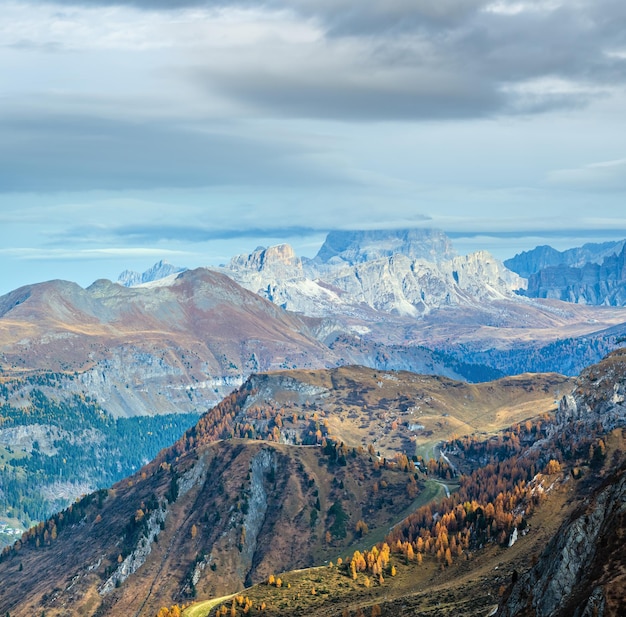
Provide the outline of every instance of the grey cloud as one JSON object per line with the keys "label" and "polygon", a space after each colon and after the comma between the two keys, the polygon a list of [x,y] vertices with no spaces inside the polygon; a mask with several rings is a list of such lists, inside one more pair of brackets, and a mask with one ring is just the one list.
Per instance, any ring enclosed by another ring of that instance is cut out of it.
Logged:
{"label": "grey cloud", "polygon": [[57,242],[78,237],[85,239],[98,239],[104,236],[111,240],[135,244],[154,244],[161,241],[170,241],[190,243],[200,243],[215,240],[228,240],[240,238],[252,238],[273,237],[282,238],[307,237],[329,229],[320,229],[309,227],[294,226],[276,227],[250,227],[226,228],[208,225],[199,220],[193,225],[165,225],[133,224],[104,228],[100,226],[73,228],[56,237]]}
{"label": "grey cloud", "polygon": [[555,170],[550,173],[547,179],[550,184],[575,190],[608,191],[626,191],[626,159],[620,159],[611,161],[590,164],[579,168]]}
{"label": "grey cloud", "polygon": [[181,126],[154,121],[134,122],[89,116],[56,115],[42,113],[22,114],[2,113],[0,120],[0,192],[21,192],[145,189],[164,187],[240,186],[309,185],[323,182],[329,185],[352,182],[338,171],[305,160],[310,153],[305,147],[269,139],[263,141],[240,135],[221,132],[214,128]]}
{"label": "grey cloud", "polygon": [[16,50],[37,51],[52,53],[62,52],[64,49],[62,44],[58,42],[49,42],[44,44],[40,44],[27,39],[23,39],[11,44],[5,45],[4,47]]}
{"label": "grey cloud", "polygon": [[500,93],[485,83],[478,87],[459,76],[449,75],[437,75],[423,80],[419,74],[407,74],[405,79],[389,80],[386,75],[372,76],[368,79],[352,79],[351,75],[306,74],[297,71],[267,72],[260,67],[237,73],[211,71],[205,74],[210,88],[216,88],[238,100],[271,112],[289,116],[337,119],[352,121],[375,120],[457,119],[485,116],[502,108],[504,101]]}
{"label": "grey cloud", "polygon": [[620,239],[626,237],[626,228],[617,228],[615,227],[606,229],[598,228],[579,228],[574,227],[562,229],[536,229],[521,231],[499,231],[495,230],[469,231],[446,231],[446,233],[451,239],[455,240],[487,237],[501,239],[544,238],[544,239],[579,238],[586,238],[591,236],[596,239],[604,238],[609,239]]}
{"label": "grey cloud", "polygon": [[[302,2],[297,5],[321,16],[329,29],[325,40],[310,47],[309,54],[297,58],[298,48],[256,64],[256,56],[244,57],[234,69],[206,65],[195,72],[207,88],[272,113],[297,117],[351,120],[411,120],[460,118],[542,113],[554,110],[582,107],[626,83],[626,59],[606,52],[626,49],[626,30],[617,26],[626,9],[614,0],[571,2],[553,10],[534,10],[512,15],[481,11],[484,1],[450,3],[464,10],[428,14],[426,2],[399,1],[388,6],[376,3],[350,10],[354,2]],[[543,82],[563,82],[560,91]],[[373,27],[365,28],[368,19]]]}
{"label": "grey cloud", "polygon": [[[195,68],[183,74],[213,95],[223,95],[254,111],[275,116],[367,121],[478,118],[490,116],[545,113],[556,109],[573,109],[609,94],[626,83],[626,58],[609,52],[626,50],[626,4],[621,0],[571,0],[556,7],[540,0],[517,3],[526,10],[506,13],[494,9],[495,4],[486,0],[450,0],[442,3],[429,0],[389,0],[385,2],[359,2],[352,0],[218,0],[205,2],[199,0],[57,0],[62,3],[89,5],[120,4],[153,10],[203,6],[210,8],[237,7],[286,11],[321,24],[322,39],[300,44],[262,41],[230,50],[218,59],[215,53],[199,56]],[[560,92],[545,86],[541,80],[560,80],[566,85]]]}
{"label": "grey cloud", "polygon": [[434,2],[430,0],[388,0],[384,2],[355,2],[355,0],[300,0],[292,3],[276,1],[274,5],[282,4],[295,10],[306,16],[321,19],[328,29],[328,35],[335,36],[370,35],[385,32],[401,33],[420,30],[448,28],[461,23],[471,14],[489,2],[485,0],[449,0],[445,2]]}
{"label": "grey cloud", "polygon": [[427,27],[436,27],[459,23],[471,13],[488,4],[489,0],[448,0],[444,2],[432,2],[432,0],[387,0],[383,2],[360,2],[356,0],[53,0],[55,4],[73,6],[95,7],[100,6],[125,6],[148,10],[177,10],[183,8],[204,6],[210,8],[234,7],[252,9],[289,10],[308,18],[317,18],[325,24],[330,33],[342,36],[353,34],[370,34],[388,30],[403,31]]}

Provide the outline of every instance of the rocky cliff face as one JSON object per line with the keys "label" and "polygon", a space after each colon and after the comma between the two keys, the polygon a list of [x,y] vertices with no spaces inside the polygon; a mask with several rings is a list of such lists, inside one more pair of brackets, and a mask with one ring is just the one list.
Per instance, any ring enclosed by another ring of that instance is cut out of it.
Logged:
{"label": "rocky cliff face", "polygon": [[[623,549],[623,538],[626,531],[626,463],[617,469],[608,463],[603,471],[587,470],[590,476],[579,490],[585,496],[581,504],[561,527],[540,557],[537,564],[518,579],[497,613],[499,617],[514,617],[531,615],[535,617],[596,617],[623,615],[626,610],[626,554]],[[616,430],[622,437],[626,427],[626,350],[619,350],[582,373],[574,393],[563,398],[557,413],[553,436],[560,438],[575,434],[580,438],[601,426],[601,432],[607,435]],[[612,457],[613,466],[622,456],[618,450]]]}
{"label": "rocky cliff face", "polygon": [[412,259],[422,259],[427,261],[436,262],[452,259],[456,254],[448,237],[441,230],[425,229],[413,229],[409,230],[336,231],[330,232],[312,263],[319,267],[323,264],[347,264],[352,265],[395,255],[404,255]]}
{"label": "rocky cliff face", "polygon": [[525,287],[526,282],[484,251],[461,257],[455,257],[449,239],[441,232],[433,230],[410,230],[402,232],[331,232],[315,259],[302,263],[287,245],[254,251],[251,255],[235,257],[223,271],[245,287],[287,309],[313,316],[329,316],[339,314],[366,319],[376,319],[374,311],[418,318],[437,307],[475,305],[484,301],[511,298],[515,290]]}
{"label": "rocky cliff face", "polygon": [[526,295],[538,298],[553,298],[570,302],[595,305],[626,306],[626,245],[619,254],[605,257],[601,264],[588,263],[579,268],[562,265],[543,269],[529,277]]}
{"label": "rocky cliff face", "polygon": [[507,268],[526,278],[548,267],[568,266],[576,268],[582,267],[588,263],[601,264],[606,257],[618,254],[622,249],[626,241],[622,240],[617,242],[589,243],[582,246],[563,251],[559,251],[547,245],[539,246],[532,250],[523,252],[503,262]]}
{"label": "rocky cliff face", "polygon": [[498,617],[511,617],[531,615],[535,617],[603,617],[623,615],[626,608],[626,559],[621,538],[626,531],[626,469],[622,468],[610,477],[560,529],[541,556],[536,566],[518,580],[504,604],[497,613]]}
{"label": "rocky cliff face", "polygon": [[325,280],[331,285],[342,290],[358,302],[362,302],[377,310],[415,317],[428,313],[434,308],[453,305],[470,305],[484,301],[512,297],[514,290],[524,286],[524,280],[504,268],[501,263],[486,252],[479,252],[466,256],[459,257],[437,263],[423,260],[413,260],[403,255],[396,255],[362,263],[352,266],[344,266],[325,273]]}

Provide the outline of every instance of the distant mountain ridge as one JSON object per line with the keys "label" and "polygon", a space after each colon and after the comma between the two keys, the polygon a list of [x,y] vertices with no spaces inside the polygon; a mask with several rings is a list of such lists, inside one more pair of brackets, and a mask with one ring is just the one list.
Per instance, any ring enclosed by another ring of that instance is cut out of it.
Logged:
{"label": "distant mountain ridge", "polygon": [[600,264],[590,262],[579,268],[563,265],[545,268],[531,275],[528,280],[528,287],[524,295],[536,298],[553,298],[569,302],[593,305],[622,306],[626,305],[626,245],[623,245],[620,253],[606,256]]}
{"label": "distant mountain ridge", "polygon": [[154,282],[175,274],[183,272],[188,268],[175,266],[166,261],[162,260],[155,264],[150,268],[142,273],[130,270],[126,270],[121,273],[118,278],[117,283],[127,287],[134,287],[143,284]]}
{"label": "distant mountain ridge", "polygon": [[319,317],[341,314],[366,317],[374,311],[417,318],[442,306],[468,306],[487,301],[514,298],[514,291],[526,286],[525,281],[483,250],[467,256],[456,256],[449,238],[440,230],[419,230],[331,232],[315,258],[308,260],[298,258],[291,247],[285,244],[256,250],[252,254],[236,256],[220,271],[250,290],[289,310]]}
{"label": "distant mountain ridge", "polygon": [[625,240],[600,243],[588,243],[582,246],[560,251],[548,245],[538,246],[531,250],[520,253],[511,258],[504,261],[506,267],[524,278],[528,278],[546,268],[560,266],[570,266],[578,269],[588,263],[601,264],[606,257],[619,254],[626,243]]}
{"label": "distant mountain ridge", "polygon": [[103,407],[115,416],[153,415],[159,413],[200,412],[221,399],[253,372],[298,366],[326,366],[335,364],[333,353],[313,335],[308,322],[249,292],[224,275],[205,269],[185,271],[167,286],[129,288],[101,279],[86,289],[68,281],[55,281],[22,287],[0,298],[0,364],[6,376],[44,372],[68,374],[65,385],[68,392],[90,392]]}

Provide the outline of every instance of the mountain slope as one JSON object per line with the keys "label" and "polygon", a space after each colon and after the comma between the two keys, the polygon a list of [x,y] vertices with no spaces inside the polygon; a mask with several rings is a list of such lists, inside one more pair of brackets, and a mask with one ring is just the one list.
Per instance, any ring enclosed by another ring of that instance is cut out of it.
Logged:
{"label": "mountain slope", "polygon": [[619,253],[605,257],[601,264],[588,263],[579,268],[563,266],[545,268],[530,276],[525,294],[530,297],[547,298],[554,298],[565,301],[593,305],[626,306],[626,244]]}
{"label": "mountain slope", "polygon": [[[243,592],[235,615],[243,614],[244,597],[254,598],[253,607],[266,602],[269,614],[327,616],[360,607],[371,614],[374,604],[397,616],[430,610],[442,615],[485,615],[494,605],[499,592],[510,598],[519,597],[505,590],[510,580],[525,581],[532,553],[547,545],[561,524],[566,525],[557,537],[566,539],[584,499],[609,487],[608,503],[620,504],[618,474],[626,445],[626,353],[620,351],[582,374],[572,394],[565,395],[555,416],[547,412],[558,390],[568,383],[555,376],[527,376],[475,386],[408,374],[381,373],[357,367],[255,376],[205,416],[180,441],[131,478],[86,499],[27,534],[0,561],[0,611],[19,617],[45,611],[47,615],[132,615],[153,617],[160,607],[233,592],[282,571],[347,556],[346,565],[279,576],[293,591],[263,584]],[[440,428],[439,436],[472,432],[441,445],[442,459],[415,473],[405,456],[408,445],[399,426],[412,414],[423,412],[424,430]],[[606,587],[606,602],[619,602],[620,578],[597,578],[589,588]],[[378,553],[367,551],[354,578],[350,573],[350,554],[385,538],[390,550],[379,543]],[[604,507],[597,528],[611,530],[617,509]],[[455,491],[441,501],[431,501],[437,481]],[[620,563],[618,543],[609,544],[612,562]],[[455,467],[465,472],[452,483],[436,477],[449,478]],[[389,550],[388,562],[379,567],[376,555]],[[365,446],[375,438],[381,457]],[[362,520],[370,527],[362,539]],[[403,523],[397,519],[417,508]],[[255,440],[238,440],[240,433]]]}
{"label": "mountain slope", "polygon": [[0,362],[5,375],[18,375],[39,370],[60,373],[78,373],[77,378],[65,384],[69,392],[87,390],[112,414],[120,416],[202,410],[219,400],[253,371],[300,366],[322,366],[333,363],[333,354],[312,336],[307,322],[244,290],[227,277],[205,269],[183,272],[169,286],[149,288],[127,288],[102,280],[84,289],[72,283],[57,281],[24,287],[0,298]]}
{"label": "mountain slope", "polygon": [[[47,615],[155,615],[160,605],[189,600],[196,596],[219,595],[265,579],[275,570],[309,566],[331,556],[354,539],[357,520],[366,517],[373,527],[388,525],[414,498],[405,491],[408,473],[397,470],[377,470],[364,453],[348,457],[343,467],[331,462],[317,449],[234,440],[196,447],[179,457],[166,453],[136,476],[87,498],[22,539],[20,549],[6,554],[0,568],[4,584],[0,594],[0,610],[15,616],[32,615],[44,609]],[[387,485],[381,496],[363,489],[363,483],[370,487],[376,480]]]}
{"label": "mountain slope", "polygon": [[[154,615],[160,606],[235,591],[276,571],[319,564],[364,543],[372,543],[409,512],[433,498],[442,490],[438,482],[416,471],[407,458],[419,445],[410,438],[421,432],[432,453],[431,441],[468,428],[494,432],[511,422],[549,411],[557,390],[568,387],[565,379],[555,375],[527,376],[472,386],[448,380],[402,373],[381,373],[356,366],[328,371],[298,371],[255,376],[206,415],[172,447],[162,451],[156,459],[127,480],[87,497],[24,535],[18,545],[4,552],[0,565],[0,614],[8,611],[14,617],[46,611],[46,615]],[[418,415],[423,427],[411,426],[413,416]],[[366,523],[370,532],[358,527],[359,520]],[[241,441],[239,434],[255,438]]]}
{"label": "mountain slope", "polygon": [[[543,416],[483,442],[478,436],[454,439],[443,449],[449,457],[470,467],[459,480],[460,490],[441,502],[422,507],[393,529],[386,539],[391,550],[380,578],[376,573],[377,555],[386,550],[384,543],[365,553],[365,566],[354,571],[352,564],[361,563],[362,555],[355,554],[340,566],[280,575],[292,592],[262,584],[246,590],[240,598],[256,607],[262,603],[273,616],[304,615],[327,617],[334,615],[406,615],[425,614],[450,617],[461,614],[477,617],[486,615],[521,616],[622,616],[626,607],[626,566],[624,559],[626,415],[626,351],[620,350],[583,372],[573,393],[564,397],[555,417]],[[245,613],[237,598],[196,604],[183,613],[187,617],[205,617],[212,606],[239,617]],[[329,595],[311,594],[311,587]]]}
{"label": "mountain slope", "polygon": [[[514,583],[498,613],[504,617],[531,615],[538,617],[575,615],[581,617],[622,615],[626,609],[626,561],[622,539],[626,533],[626,465],[623,456],[626,429],[626,352],[621,350],[610,355],[598,365],[590,367],[582,374],[575,392],[562,401],[557,417],[560,425],[581,435],[599,425],[607,437],[602,441],[593,443],[589,449],[587,469],[572,469],[574,477],[587,476],[578,489],[579,503],[542,553],[537,564]],[[613,441],[620,443],[610,454],[606,449]]]}
{"label": "mountain slope", "polygon": [[575,615],[581,617],[623,615],[626,611],[626,560],[622,541],[626,526],[626,469],[623,467],[607,478],[601,487],[594,491],[568,520],[561,527],[541,556],[537,565],[514,585],[498,615],[504,617],[529,614],[539,617]]}
{"label": "mountain slope", "polygon": [[599,243],[589,243],[582,246],[563,251],[559,251],[547,245],[538,246],[534,249],[520,253],[509,259],[504,261],[504,265],[524,278],[528,278],[546,268],[564,266],[579,268],[589,263],[601,264],[605,258],[620,253],[626,241],[622,241]]}

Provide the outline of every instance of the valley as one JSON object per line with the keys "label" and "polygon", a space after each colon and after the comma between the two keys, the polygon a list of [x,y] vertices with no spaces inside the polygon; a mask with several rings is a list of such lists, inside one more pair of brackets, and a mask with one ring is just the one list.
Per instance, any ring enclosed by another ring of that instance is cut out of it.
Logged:
{"label": "valley", "polygon": [[626,617],[626,0],[217,0],[7,0],[0,16],[0,617]]}
{"label": "valley", "polygon": [[[575,576],[577,582],[542,591],[545,602],[559,594],[573,605],[577,588],[603,601],[603,615],[619,614],[623,594],[622,561],[609,529],[624,527],[614,504],[621,500],[624,416],[626,307],[594,306],[518,295],[525,282],[484,252],[459,259],[442,233],[359,232],[330,234],[315,260],[299,259],[288,245],[260,249],[221,268],[186,270],[161,262],[145,274],[125,272],[122,285],[100,279],[86,289],[62,280],[27,286],[0,298],[0,522],[5,545],[0,560],[0,613],[21,616],[157,617],[244,615],[433,615],[552,614],[528,592],[547,578]],[[582,554],[595,565],[588,572],[572,571],[580,552],[567,531],[586,524],[580,513],[593,511],[598,524]],[[603,570],[594,552],[598,542],[609,548],[615,574]],[[543,551],[563,537],[566,545]]]}
{"label": "valley", "polygon": [[[466,601],[477,610],[488,603],[496,582],[499,588],[517,563],[504,547],[514,525],[524,529],[530,525],[529,543],[523,535],[514,546],[538,546],[535,525],[547,535],[553,527],[538,521],[550,511],[559,512],[555,526],[564,520],[548,488],[567,479],[570,466],[583,464],[590,448],[578,442],[604,439],[603,460],[619,458],[623,408],[605,397],[624,390],[624,355],[614,355],[576,383],[557,375],[530,375],[473,385],[406,373],[383,373],[359,367],[256,375],[207,414],[182,438],[127,480],[87,497],[22,537],[20,545],[4,551],[0,571],[7,582],[0,594],[0,610],[19,616],[32,614],[40,608],[48,614],[155,615],[162,607],[235,592],[271,606],[271,614],[287,614],[297,606],[311,614],[339,614],[345,607],[387,602],[385,611],[395,610],[395,597],[411,610],[445,596],[455,610]],[[355,551],[384,540],[392,548],[380,583],[374,562],[355,577],[335,563],[340,556],[349,565]],[[450,463],[416,457],[420,430],[425,444],[436,438]],[[281,577],[291,589],[271,591],[264,582],[272,575],[326,562],[336,565]],[[470,603],[450,591],[470,560],[468,579],[478,581]],[[459,554],[447,566],[440,548],[441,533],[435,512],[446,521],[449,545]],[[587,414],[572,424],[570,391],[591,405]],[[496,501],[494,523],[481,527],[475,513],[493,507],[484,499]],[[502,572],[481,579],[480,563],[502,562]],[[449,498],[431,491],[437,478],[453,483]],[[561,457],[572,442],[580,452],[552,469],[548,461]],[[556,503],[574,487],[570,481],[554,492]],[[301,599],[313,577],[317,581],[311,602]],[[421,412],[423,428],[411,427],[410,414]],[[396,518],[411,504],[418,509],[401,523]],[[614,468],[608,462],[596,481],[585,473],[585,482],[596,482]],[[586,394],[586,385],[592,377],[601,386]],[[82,559],[66,561],[70,546]],[[498,476],[489,476],[495,463],[502,467]],[[485,481],[493,488],[475,490]],[[554,402],[567,399],[556,412]],[[547,497],[534,496],[540,486]],[[429,502],[416,502],[422,492]],[[524,502],[526,515],[516,510]],[[387,574],[393,564],[397,576]],[[414,535],[421,527],[429,533]],[[386,429],[377,434],[378,422]]]}

